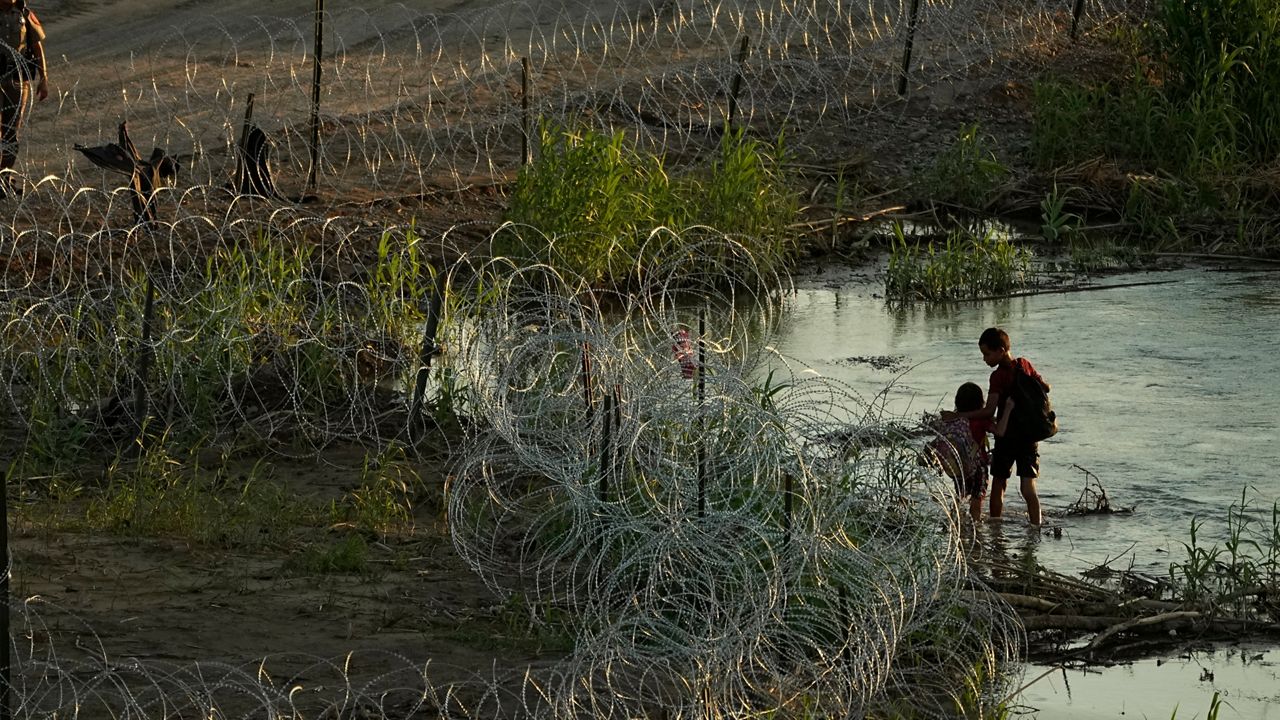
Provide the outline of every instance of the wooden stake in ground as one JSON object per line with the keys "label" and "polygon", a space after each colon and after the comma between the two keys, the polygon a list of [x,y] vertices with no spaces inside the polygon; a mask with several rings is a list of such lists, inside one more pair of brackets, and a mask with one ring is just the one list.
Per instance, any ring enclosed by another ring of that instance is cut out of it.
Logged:
{"label": "wooden stake in ground", "polygon": [[529,97],[530,63],[528,57],[522,57],[521,62],[522,71],[521,90],[521,124],[522,128],[521,149],[521,165],[527,165],[530,161],[530,136]]}
{"label": "wooden stake in ground", "polygon": [[706,467],[706,458],[705,439],[706,425],[702,415],[705,395],[705,310],[700,310],[699,315],[698,339],[697,394],[696,398],[698,418],[697,425],[697,480],[698,484],[697,497],[697,509],[698,517],[703,517],[705,513]]}
{"label": "wooden stake in ground", "polygon": [[320,102],[323,42],[323,28],[324,0],[316,0],[315,17],[313,65],[313,77],[310,136],[311,146],[311,161],[308,175],[307,188],[308,192],[314,191],[317,183],[319,158],[319,106]]}
{"label": "wooden stake in ground", "polygon": [[909,13],[909,19],[906,33],[901,70],[897,90],[898,96],[905,96],[906,92],[914,38],[916,30],[919,10],[919,0],[912,0]]}
{"label": "wooden stake in ground", "polygon": [[0,469],[0,518],[3,522],[0,526],[0,559],[3,565],[3,575],[0,579],[0,599],[3,603],[0,618],[0,720],[10,720],[9,693],[11,678],[9,639],[10,635],[9,591],[10,587],[10,562],[7,532],[8,523],[7,502],[7,472]]}
{"label": "wooden stake in ground", "polygon": [[419,358],[420,366],[416,376],[414,390],[409,413],[409,431],[412,438],[421,420],[420,415],[425,396],[425,391],[431,368],[432,358],[441,351],[436,341],[443,305],[447,273],[443,270],[436,276],[428,311]]}
{"label": "wooden stake in ground", "polygon": [[153,350],[151,346],[152,327],[153,323],[155,294],[154,281],[150,273],[148,273],[144,311],[141,330],[137,377],[135,388],[134,403],[135,420],[137,424],[137,440],[142,442],[146,424],[146,416],[148,412],[147,395],[148,380],[153,358]]}
{"label": "wooden stake in ground", "polygon": [[735,69],[735,74],[732,81],[729,95],[726,126],[726,130],[730,132],[734,129],[738,103],[738,98],[743,78],[743,69],[748,55],[750,36],[743,36],[741,43]]}
{"label": "wooden stake in ground", "polygon": [[1078,29],[1079,22],[1083,12],[1085,0],[1075,0],[1073,10],[1073,17],[1070,36],[1073,41],[1077,39]]}

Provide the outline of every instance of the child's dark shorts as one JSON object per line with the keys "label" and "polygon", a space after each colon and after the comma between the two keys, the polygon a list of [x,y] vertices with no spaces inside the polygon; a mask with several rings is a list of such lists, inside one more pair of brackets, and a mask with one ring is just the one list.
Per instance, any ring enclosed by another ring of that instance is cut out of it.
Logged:
{"label": "child's dark shorts", "polygon": [[972,473],[962,481],[958,478],[954,481],[958,496],[962,498],[971,497],[985,497],[988,491],[988,475],[986,463],[980,463]]}
{"label": "child's dark shorts", "polygon": [[1038,443],[1033,442],[1029,443],[1023,442],[1004,443],[998,437],[991,455],[991,477],[998,479],[1008,479],[1015,464],[1018,478],[1038,478],[1039,468]]}

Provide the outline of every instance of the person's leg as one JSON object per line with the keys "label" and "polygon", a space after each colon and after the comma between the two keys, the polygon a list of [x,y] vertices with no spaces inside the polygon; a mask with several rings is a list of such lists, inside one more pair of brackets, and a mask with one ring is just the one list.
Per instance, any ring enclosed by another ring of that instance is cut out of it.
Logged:
{"label": "person's leg", "polygon": [[26,84],[16,79],[4,78],[0,80],[0,196],[7,195],[13,178],[4,171],[11,171],[16,166],[18,145],[18,136],[25,108],[25,94]]}
{"label": "person's leg", "polygon": [[988,472],[987,464],[983,462],[969,479],[966,489],[970,500],[970,515],[975,524],[981,520],[982,507],[989,489]]}
{"label": "person's leg", "polygon": [[1036,482],[1039,472],[1038,444],[1033,443],[1025,447],[1020,448],[1016,455],[1017,474],[1020,478],[1020,492],[1026,503],[1030,523],[1037,526],[1042,524],[1042,515]]}
{"label": "person's leg", "polygon": [[989,504],[989,513],[991,518],[1001,518],[1003,513],[1003,505],[1004,495],[1007,485],[1007,477],[1002,478],[992,477]]}
{"label": "person's leg", "polygon": [[989,507],[990,506],[990,518],[1001,518],[1003,513],[1004,496],[1009,478],[1015,462],[1015,455],[1010,452],[1011,448],[1001,439],[997,439],[991,455],[990,467],[991,483]]}
{"label": "person's leg", "polygon": [[0,80],[0,171],[11,169],[16,165],[18,132],[21,124],[23,98],[22,83],[6,78]]}
{"label": "person's leg", "polygon": [[1032,525],[1040,525],[1042,522],[1042,517],[1036,482],[1036,476],[1020,477],[1020,489],[1022,496],[1026,502],[1029,520]]}

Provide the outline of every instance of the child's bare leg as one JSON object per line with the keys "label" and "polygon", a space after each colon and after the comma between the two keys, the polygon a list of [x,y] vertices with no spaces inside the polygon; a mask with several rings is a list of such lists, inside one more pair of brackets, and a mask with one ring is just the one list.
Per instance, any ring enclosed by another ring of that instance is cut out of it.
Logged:
{"label": "child's bare leg", "polygon": [[1038,496],[1036,481],[1036,477],[1022,477],[1020,480],[1020,489],[1027,506],[1030,523],[1034,525],[1040,525],[1042,522],[1042,517],[1040,503]]}
{"label": "child's bare leg", "polygon": [[1008,478],[997,478],[993,477],[991,481],[990,502],[990,517],[994,518],[998,518],[1002,517],[1003,509],[1003,501]]}
{"label": "child's bare leg", "polygon": [[970,496],[970,505],[969,509],[972,520],[976,523],[981,521],[983,497],[980,495],[975,494]]}

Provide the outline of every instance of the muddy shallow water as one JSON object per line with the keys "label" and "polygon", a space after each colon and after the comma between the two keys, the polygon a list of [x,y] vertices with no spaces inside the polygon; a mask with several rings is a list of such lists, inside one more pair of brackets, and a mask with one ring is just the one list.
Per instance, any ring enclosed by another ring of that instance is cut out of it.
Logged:
{"label": "muddy shallow water", "polygon": [[1222,703],[1217,716],[1220,720],[1237,719],[1262,720],[1280,717],[1280,649],[1246,645],[1220,650],[1211,654],[1191,653],[1171,658],[1149,659],[1105,669],[1052,669],[1032,665],[1027,672],[1027,681],[1048,673],[1025,690],[1018,700],[1027,709],[1038,709],[1036,720],[1102,720],[1106,718],[1150,718],[1154,720],[1169,718],[1176,708],[1178,718],[1206,718],[1215,692]]}
{"label": "muddy shallow water", "polygon": [[[911,417],[951,407],[955,388],[969,380],[986,388],[989,371],[978,354],[976,339],[985,327],[997,325],[1009,331],[1016,355],[1029,357],[1050,384],[1062,431],[1042,446],[1040,492],[1049,525],[1062,528],[1061,538],[1028,530],[1024,505],[1014,486],[1006,496],[1006,521],[981,527],[987,541],[1060,572],[1074,574],[1111,560],[1111,566],[1167,578],[1170,563],[1183,560],[1193,518],[1203,519],[1198,542],[1221,545],[1228,539],[1227,508],[1247,490],[1257,528],[1270,534],[1272,508],[1280,492],[1280,272],[1188,269],[1167,272],[1108,277],[1097,284],[1154,283],[1113,289],[895,309],[887,306],[875,276],[836,270],[800,278],[774,345],[789,361],[851,384],[869,397],[889,386],[886,406],[893,413]],[[1180,703],[1179,717],[1204,717],[1215,689],[1228,700],[1219,717],[1280,717],[1279,650],[1143,661],[1099,672],[1050,675],[1027,691],[1021,701],[1041,711],[1041,718],[1168,717]],[[1134,507],[1133,515],[1066,517],[1063,512],[1080,496],[1087,477],[1076,465],[1098,476],[1115,507]],[[1031,666],[1028,681],[1045,670]]]}
{"label": "muddy shallow water", "polygon": [[[950,408],[956,386],[970,380],[986,388],[990,370],[981,361],[975,340],[986,326],[1001,326],[1011,334],[1014,354],[1028,357],[1054,387],[1051,395],[1060,418],[1060,434],[1042,444],[1040,494],[1052,524],[1063,527],[1062,539],[1043,538],[1036,551],[1041,563],[1061,572],[1081,571],[1122,554],[1124,566],[1164,574],[1171,559],[1181,559],[1193,516],[1205,519],[1199,540],[1220,543],[1226,538],[1226,510],[1246,490],[1269,529],[1271,506],[1280,496],[1280,273],[1183,270],[1162,273],[1109,277],[1098,284],[1161,283],[1104,290],[897,309],[886,307],[874,278],[837,273],[800,279],[774,346],[780,353],[822,374],[841,379],[870,396],[892,383],[887,400],[890,411],[908,416]],[[1115,506],[1135,507],[1132,516],[1061,517],[1085,486],[1085,475],[1075,464],[1098,476]],[[1025,521],[1025,509],[1014,489],[1007,495],[1007,521]]]}

